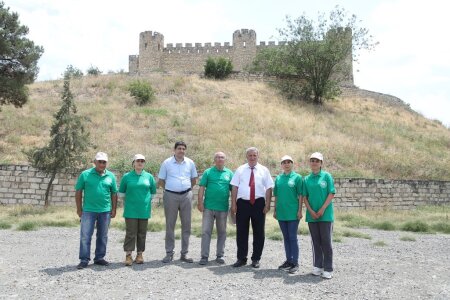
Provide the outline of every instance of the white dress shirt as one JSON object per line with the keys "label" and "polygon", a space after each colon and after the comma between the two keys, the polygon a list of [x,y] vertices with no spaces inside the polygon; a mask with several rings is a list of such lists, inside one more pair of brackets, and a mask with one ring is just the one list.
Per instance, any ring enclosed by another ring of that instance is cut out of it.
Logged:
{"label": "white dress shirt", "polygon": [[[237,199],[242,198],[240,199],[249,200],[250,198],[250,188],[249,184],[251,173],[251,169],[247,162],[246,164],[240,166],[235,172],[230,184],[234,186],[238,187]],[[267,189],[274,187],[274,183],[271,175],[269,170],[264,166],[258,163],[254,166],[253,173],[254,171],[255,189],[255,198],[265,198],[265,193]]]}

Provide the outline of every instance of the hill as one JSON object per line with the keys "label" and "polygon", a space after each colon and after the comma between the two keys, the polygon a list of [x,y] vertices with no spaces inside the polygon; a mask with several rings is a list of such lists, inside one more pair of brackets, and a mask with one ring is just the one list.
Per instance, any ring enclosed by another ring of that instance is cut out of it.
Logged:
{"label": "hill", "polygon": [[[308,169],[307,159],[310,152],[319,151],[325,155],[325,168],[338,177],[351,177],[450,180],[450,130],[438,122],[427,119],[403,105],[380,100],[370,94],[345,92],[337,101],[328,102],[322,107],[286,100],[274,89],[262,82],[250,82],[234,80],[214,81],[188,76],[154,74],[144,79],[150,81],[157,93],[156,101],[144,107],[137,107],[127,91],[127,84],[136,78],[125,75],[106,75],[73,80],[71,86],[79,113],[87,118],[86,124],[95,147],[86,155],[86,167],[96,151],[106,151],[110,156],[110,168],[125,170],[131,167],[130,158],[134,153],[142,153],[147,157],[148,167],[153,173],[157,172],[160,163],[172,153],[173,142],[180,139],[188,144],[187,156],[196,162],[200,172],[211,165],[213,152],[223,150],[229,157],[228,166],[233,169],[245,161],[244,150],[250,146],[257,146],[261,152],[261,162],[271,168],[274,175],[279,169],[279,158],[286,153],[298,161],[298,170],[304,174]],[[0,163],[26,163],[26,159],[21,150],[36,146],[42,146],[47,140],[54,113],[59,109],[61,102],[62,81],[35,82],[30,88],[30,101],[21,110],[5,105],[0,113]]]}

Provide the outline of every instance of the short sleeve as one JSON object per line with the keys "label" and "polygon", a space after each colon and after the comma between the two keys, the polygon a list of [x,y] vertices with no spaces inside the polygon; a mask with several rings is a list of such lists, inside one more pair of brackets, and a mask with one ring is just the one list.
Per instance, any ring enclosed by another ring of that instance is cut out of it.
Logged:
{"label": "short sleeve", "polygon": [[166,164],[164,161],[161,165],[158,176],[159,179],[165,180],[167,177],[167,171]]}
{"label": "short sleeve", "polygon": [[303,196],[307,197],[309,196],[307,186],[307,177],[306,177],[302,180],[303,182]]}
{"label": "short sleeve", "polygon": [[267,169],[266,168],[265,177],[265,187],[266,189],[273,188],[274,186],[274,182],[269,170]]}
{"label": "short sleeve", "polygon": [[197,178],[198,176],[198,175],[195,164],[196,163],[192,162],[191,167],[191,178]]}
{"label": "short sleeve", "polygon": [[239,168],[235,171],[235,172],[233,176],[231,182],[230,180],[230,184],[234,186],[239,187],[240,179],[240,174],[241,172]]}
{"label": "short sleeve", "polygon": [[199,185],[202,186],[206,187],[207,186],[208,178],[207,180],[209,172],[210,169],[207,169],[203,174],[200,181]]}
{"label": "short sleeve", "polygon": [[119,193],[123,194],[126,193],[127,187],[127,174],[125,174],[122,178],[121,180],[119,189]]}
{"label": "short sleeve", "polygon": [[83,190],[84,190],[85,184],[85,178],[84,173],[81,173],[78,178],[76,183],[75,188],[76,191]]}
{"label": "short sleeve", "polygon": [[273,192],[273,195],[276,197],[278,193],[278,182],[279,178],[278,176],[275,180]]}
{"label": "short sleeve", "polygon": [[332,176],[330,175],[332,174],[328,174],[327,178],[328,184],[327,183],[328,189],[328,193],[334,194],[336,193],[334,184],[334,180]]}
{"label": "short sleeve", "polygon": [[156,194],[156,183],[154,178],[152,174],[149,174],[150,186],[150,192],[152,195]]}
{"label": "short sleeve", "polygon": [[303,195],[304,191],[303,193],[303,181],[301,176],[299,176],[301,175],[297,176],[296,181],[296,192],[297,196],[299,196]]}
{"label": "short sleeve", "polygon": [[114,194],[118,192],[116,178],[114,174],[111,174],[112,179],[111,192],[112,193]]}

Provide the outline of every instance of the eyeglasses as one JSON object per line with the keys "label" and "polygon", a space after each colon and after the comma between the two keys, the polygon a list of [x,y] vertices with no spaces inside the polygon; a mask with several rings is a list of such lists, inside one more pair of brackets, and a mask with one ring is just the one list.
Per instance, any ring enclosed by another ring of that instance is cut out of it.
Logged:
{"label": "eyeglasses", "polygon": [[287,160],[283,161],[282,160],[281,164],[288,164],[293,163],[291,161]]}
{"label": "eyeglasses", "polygon": [[145,163],[145,160],[141,159],[137,159],[136,162],[141,163]]}
{"label": "eyeglasses", "polygon": [[310,159],[310,162],[317,163],[321,162],[320,161],[319,159]]}
{"label": "eyeglasses", "polygon": [[105,164],[108,162],[103,160],[101,160],[96,161],[100,164]]}

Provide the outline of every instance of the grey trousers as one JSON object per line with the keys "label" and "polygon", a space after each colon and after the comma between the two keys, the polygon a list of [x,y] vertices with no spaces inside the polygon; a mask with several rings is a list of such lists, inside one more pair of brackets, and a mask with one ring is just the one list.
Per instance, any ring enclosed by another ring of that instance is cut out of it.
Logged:
{"label": "grey trousers", "polygon": [[191,223],[192,201],[192,191],[181,195],[165,191],[163,195],[164,210],[165,214],[166,224],[165,245],[166,253],[172,255],[174,254],[175,240],[175,229],[177,218],[179,212],[181,223],[181,232],[182,230],[181,239],[181,254],[184,255],[188,253],[189,243],[189,239],[191,232]]}
{"label": "grey trousers", "polygon": [[211,236],[214,224],[214,220],[216,220],[217,236],[217,242],[216,257],[224,257],[224,252],[226,237],[226,231],[227,219],[228,211],[209,210],[205,208],[203,212],[202,223],[201,253],[202,258],[209,258]]}
{"label": "grey trousers", "polygon": [[313,266],[318,268],[322,268],[326,271],[331,272],[333,271],[333,261],[332,238],[333,222],[309,222],[308,224],[311,238],[312,242],[313,260]]}
{"label": "grey trousers", "polygon": [[137,252],[145,252],[145,247],[146,237],[147,231],[148,219],[125,218],[126,226],[126,234],[124,244],[124,251],[134,251],[136,244]]}

